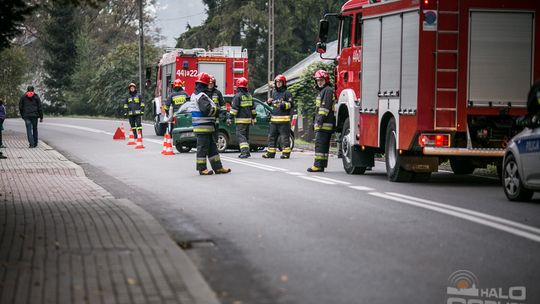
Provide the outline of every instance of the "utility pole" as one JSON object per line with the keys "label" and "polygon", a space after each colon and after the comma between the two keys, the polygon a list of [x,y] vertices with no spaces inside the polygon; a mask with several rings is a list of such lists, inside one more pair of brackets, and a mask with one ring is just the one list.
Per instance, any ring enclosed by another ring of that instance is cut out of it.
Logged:
{"label": "utility pole", "polygon": [[269,19],[268,26],[268,81],[269,79],[268,88],[268,98],[272,97],[271,96],[271,89],[269,84],[274,78],[274,65],[275,67],[274,60],[274,0],[268,0],[268,8],[269,12],[268,19]]}
{"label": "utility pole", "polygon": [[144,99],[144,86],[145,82],[143,82],[144,76],[143,77],[144,65],[144,33],[143,28],[144,30],[143,23],[143,0],[138,0],[139,12],[139,92]]}

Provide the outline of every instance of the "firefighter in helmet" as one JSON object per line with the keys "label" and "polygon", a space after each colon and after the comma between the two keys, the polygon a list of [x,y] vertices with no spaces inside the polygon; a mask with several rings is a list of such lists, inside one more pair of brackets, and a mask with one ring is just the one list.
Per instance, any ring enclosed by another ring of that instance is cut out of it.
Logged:
{"label": "firefighter in helmet", "polygon": [[257,114],[253,102],[252,97],[248,90],[248,79],[242,77],[237,80],[237,92],[232,101],[232,106],[230,112],[231,115],[235,117],[236,129],[236,134],[237,134],[241,152],[238,158],[246,158],[250,157],[249,132],[250,125],[254,124]]}
{"label": "firefighter in helmet", "polygon": [[315,156],[314,165],[306,170],[309,172],[324,172],[328,162],[328,156],[330,145],[330,140],[332,135],[335,122],[334,107],[335,98],[333,89],[330,80],[328,72],[324,70],[317,70],[314,76],[319,92],[316,101],[316,109],[317,113],[315,117],[314,125],[315,135]]}
{"label": "firefighter in helmet", "polygon": [[277,75],[274,80],[274,86],[275,88],[272,94],[272,97],[268,99],[267,103],[272,106],[272,109],[268,139],[268,146],[267,153],[262,156],[264,158],[274,158],[276,154],[276,149],[278,138],[281,138],[282,150],[281,158],[286,159],[290,158],[291,149],[290,146],[291,120],[291,113],[294,105],[292,95],[287,89],[286,82],[286,77],[283,75]]}
{"label": "firefighter in helmet", "polygon": [[214,76],[210,74],[210,80],[206,94],[207,94],[207,96],[211,98],[214,103],[218,108],[218,110],[215,115],[216,117],[216,122],[215,127],[216,131],[214,133],[214,140],[217,144],[219,125],[218,127],[220,113],[225,112],[226,112],[226,108],[225,103],[223,96],[221,92],[217,87],[216,80]]}
{"label": "firefighter in helmet", "polygon": [[[196,168],[200,175],[211,175],[215,172],[217,174],[225,174],[232,171],[227,168],[223,168],[215,141],[213,139],[213,134],[215,131],[216,113],[218,110],[217,106],[206,94],[210,80],[210,75],[206,73],[202,73],[197,76],[195,91],[191,96],[190,101],[186,103],[180,108],[179,112],[191,112],[192,116],[192,121],[193,131],[196,135],[197,139]],[[207,157],[213,170],[207,170]]]}
{"label": "firefighter in helmet", "polygon": [[184,83],[181,79],[176,79],[173,83],[173,87],[172,92],[165,102],[164,106],[165,114],[169,123],[169,132],[170,134],[172,125],[170,122],[170,118],[172,118],[175,112],[177,112],[183,104],[189,101],[189,96],[184,90]]}
{"label": "firefighter in helmet", "polygon": [[135,83],[130,83],[128,86],[129,94],[124,100],[124,105],[123,107],[125,111],[124,115],[128,116],[129,121],[131,128],[134,132],[134,137],[137,138],[138,136],[137,131],[141,130],[139,131],[142,137],[142,125],[141,121],[144,114],[145,105],[143,97],[137,92],[137,87]]}

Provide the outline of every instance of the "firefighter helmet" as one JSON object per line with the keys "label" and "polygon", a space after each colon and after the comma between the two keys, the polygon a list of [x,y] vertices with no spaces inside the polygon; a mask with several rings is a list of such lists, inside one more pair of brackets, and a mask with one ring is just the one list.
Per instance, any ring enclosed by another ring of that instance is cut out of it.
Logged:
{"label": "firefighter helmet", "polygon": [[242,88],[247,88],[248,84],[248,80],[244,77],[242,77],[237,80],[237,87]]}
{"label": "firefighter helmet", "polygon": [[128,88],[129,90],[132,86],[133,87],[136,89],[137,88],[136,84],[132,82],[133,83],[129,83]]}
{"label": "firefighter helmet", "polygon": [[284,87],[286,86],[286,77],[284,75],[280,74],[275,77],[275,82],[280,81],[281,81]]}
{"label": "firefighter helmet", "polygon": [[321,69],[321,70],[316,71],[313,77],[316,79],[321,78],[323,78],[327,84],[328,82],[329,84],[330,80],[329,75],[327,71]]}
{"label": "firefighter helmet", "polygon": [[180,87],[184,87],[184,83],[183,81],[179,79],[175,79],[174,84],[173,82],[173,87],[175,88]]}
{"label": "firefighter helmet", "polygon": [[208,85],[210,81],[211,77],[208,73],[203,73],[205,72],[201,73],[200,73],[197,78],[196,83],[202,83],[206,85]]}

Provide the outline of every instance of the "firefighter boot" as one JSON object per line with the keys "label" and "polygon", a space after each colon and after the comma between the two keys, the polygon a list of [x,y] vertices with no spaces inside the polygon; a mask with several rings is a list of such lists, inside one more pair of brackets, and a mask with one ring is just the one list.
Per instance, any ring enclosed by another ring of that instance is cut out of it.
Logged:
{"label": "firefighter boot", "polygon": [[205,170],[200,170],[199,173],[201,175],[212,175],[214,172],[212,170],[204,169]]}
{"label": "firefighter boot", "polygon": [[280,158],[283,159],[289,159],[290,157],[290,153],[283,153]]}
{"label": "firefighter boot", "polygon": [[309,172],[324,172],[324,168],[315,166],[313,166],[309,168],[306,170]]}
{"label": "firefighter boot", "polygon": [[216,168],[215,173],[218,174],[226,174],[231,172],[231,169],[229,168],[225,168],[221,167],[223,168],[217,169]]}
{"label": "firefighter boot", "polygon": [[249,158],[250,156],[250,155],[246,153],[242,153],[237,157],[242,159]]}
{"label": "firefighter boot", "polygon": [[267,149],[267,153],[263,154],[262,157],[267,159],[270,158],[275,158],[276,152],[276,148],[270,147]]}

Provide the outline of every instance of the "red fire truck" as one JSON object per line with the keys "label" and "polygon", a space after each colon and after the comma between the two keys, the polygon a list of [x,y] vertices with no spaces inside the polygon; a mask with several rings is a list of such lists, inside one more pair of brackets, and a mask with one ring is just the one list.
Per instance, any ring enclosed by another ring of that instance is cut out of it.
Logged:
{"label": "red fire truck", "polygon": [[496,164],[499,170],[506,143],[516,132],[515,119],[525,114],[527,92],[534,79],[540,78],[540,0],[350,0],[343,5],[340,14],[328,14],[321,20],[317,50],[324,57],[330,18],[336,18],[339,24],[338,39],[338,56],[335,61],[337,129],[340,134],[339,147],[345,171],[350,174],[364,174],[366,167],[374,166],[374,153],[385,153],[387,177],[393,181],[427,180],[441,162],[448,160],[455,174],[470,174],[476,168],[484,167],[488,164]]}
{"label": "red fire truck", "polygon": [[215,76],[217,86],[224,96],[234,96],[236,80],[241,77],[248,77],[248,65],[247,50],[239,46],[224,46],[208,51],[200,48],[190,49],[171,49],[163,55],[157,68],[157,78],[153,110],[154,116],[154,126],[156,135],[163,136],[166,130],[167,124],[164,120],[165,116],[165,112],[162,105],[171,92],[171,85],[175,79],[181,79],[185,84],[185,91],[189,94],[193,93],[195,86],[195,81],[199,73],[205,72]]}

